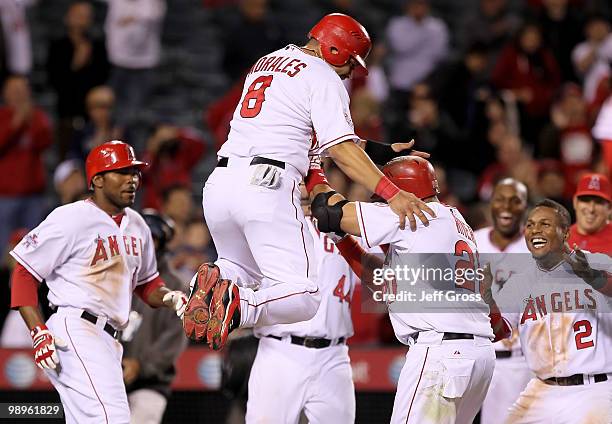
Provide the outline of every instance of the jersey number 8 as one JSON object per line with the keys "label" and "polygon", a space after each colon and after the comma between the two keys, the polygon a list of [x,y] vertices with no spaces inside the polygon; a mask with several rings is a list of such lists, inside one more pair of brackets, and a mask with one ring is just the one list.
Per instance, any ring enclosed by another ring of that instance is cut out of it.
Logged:
{"label": "jersey number 8", "polygon": [[265,90],[271,85],[273,78],[272,74],[265,76],[261,76],[254,80],[249,87],[241,103],[240,116],[244,118],[251,118],[255,117],[260,113],[263,103],[265,100]]}

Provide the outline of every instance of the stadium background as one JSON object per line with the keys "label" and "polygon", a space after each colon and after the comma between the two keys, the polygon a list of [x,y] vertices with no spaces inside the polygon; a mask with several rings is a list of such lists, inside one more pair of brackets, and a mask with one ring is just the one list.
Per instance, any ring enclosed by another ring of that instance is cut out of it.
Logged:
{"label": "stadium background", "polygon": [[[154,161],[138,197],[138,207],[155,207],[175,220],[178,232],[171,248],[173,264],[186,281],[200,262],[215,259],[215,252],[200,211],[201,184],[216,163],[215,149],[223,142],[229,119],[240,94],[241,76],[258,57],[288,43],[302,43],[309,28],[324,14],[339,10],[359,19],[371,33],[375,46],[369,58],[370,79],[358,75],[348,86],[356,132],[363,137],[391,142],[416,138],[418,148],[431,152],[441,180],[443,202],[457,205],[475,229],[488,224],[487,202],[493,182],[504,176],[514,176],[529,185],[531,201],[550,196],[571,207],[571,196],[579,173],[590,170],[607,173],[599,144],[590,131],[600,107],[609,94],[608,78],[612,49],[609,22],[610,5],[604,0],[375,0],[171,0],[157,32],[162,46],[159,62],[150,68],[150,93],[129,120],[116,111],[111,116],[113,131],[135,147],[139,155]],[[72,81],[55,81],[52,69],[61,69],[63,58],[51,56],[53,42],[66,35],[65,16],[71,0],[43,0],[18,2],[24,13],[23,27],[7,27],[10,0],[0,0],[3,28],[0,76],[6,79],[11,67],[10,38],[24,29],[30,33],[31,65],[21,69],[31,85],[32,101],[50,120],[50,144],[41,151],[31,151],[44,169],[43,188],[36,191],[42,216],[65,200],[62,183],[81,169],[83,156],[92,142],[89,108],[69,112],[59,99]],[[357,423],[389,422],[394,388],[404,351],[396,343],[385,316],[361,315],[357,306],[354,311],[356,334],[351,343],[357,392]],[[192,346],[179,363],[179,376],[163,422],[224,422],[230,401],[216,390],[220,379],[219,356]],[[0,401],[58,401],[24,350],[1,349],[0,354]],[[577,70],[571,54],[585,39],[588,26],[600,22],[607,33],[597,50],[602,72],[594,76]],[[104,26],[108,3],[93,0],[92,40],[102,41],[110,29]],[[341,173],[331,165],[328,171],[331,184],[354,200],[370,197],[361,188],[350,185]],[[427,29],[408,25],[402,18],[408,3],[425,6]],[[2,261],[1,320],[8,314],[9,260],[4,253]],[[2,221],[0,225],[10,237],[0,242],[2,253],[23,234],[23,223]],[[515,40],[526,31],[541,32],[542,44],[533,51],[523,52]],[[14,170],[3,161],[4,147],[0,151],[0,176],[8,182]],[[427,34],[417,46],[402,43],[416,34]],[[83,183],[71,181],[66,196],[75,196]],[[110,81],[114,65],[110,63],[97,70]],[[0,186],[0,198],[20,199],[23,193],[5,192]],[[13,328],[6,326],[2,340],[11,339]],[[185,410],[186,402],[199,405],[198,410]],[[120,109],[119,95],[115,93],[115,108]],[[521,74],[522,65],[532,70]]]}

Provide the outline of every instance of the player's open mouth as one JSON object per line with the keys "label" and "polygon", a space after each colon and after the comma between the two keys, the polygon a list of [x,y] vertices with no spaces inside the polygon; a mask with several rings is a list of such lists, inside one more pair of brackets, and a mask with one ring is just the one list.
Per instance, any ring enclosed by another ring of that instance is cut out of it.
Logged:
{"label": "player's open mouth", "polygon": [[543,247],[547,244],[547,240],[543,238],[539,237],[535,237],[531,239],[531,243],[532,245],[535,249],[539,249]]}
{"label": "player's open mouth", "polygon": [[507,212],[500,212],[498,216],[498,220],[500,224],[505,225],[510,225],[513,221],[514,217],[511,213]]}

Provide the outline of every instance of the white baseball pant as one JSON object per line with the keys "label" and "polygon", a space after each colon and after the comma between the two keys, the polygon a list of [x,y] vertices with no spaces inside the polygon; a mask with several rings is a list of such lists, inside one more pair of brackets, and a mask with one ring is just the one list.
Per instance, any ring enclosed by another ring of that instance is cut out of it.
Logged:
{"label": "white baseball pant", "polygon": [[525,388],[533,376],[533,374],[528,367],[524,355],[496,359],[493,375],[489,389],[483,403],[481,411],[481,424],[496,424],[505,422],[512,404],[518,399],[520,394]]}
{"label": "white baseball pant", "polygon": [[167,404],[167,398],[155,390],[147,389],[138,389],[128,394],[128,399],[131,415],[131,424],[161,424]]}
{"label": "white baseball pant", "polygon": [[82,310],[68,307],[59,307],[57,312],[48,319],[47,325],[52,334],[63,339],[69,346],[65,349],[58,349],[58,355],[61,367],[57,370],[46,370],[47,375],[60,396],[64,409],[67,424],[93,423],[124,424],[130,423],[130,413],[123,378],[121,362],[123,349],[120,343],[103,330],[105,319],[99,319],[96,325],[80,317]]}
{"label": "white baseball pant", "polygon": [[612,375],[608,376],[608,381],[582,385],[566,386],[549,385],[534,377],[511,408],[505,424],[612,424]]}
{"label": "white baseball pant", "polygon": [[261,337],[256,357],[250,375],[246,420],[246,424],[298,424],[302,409],[310,424],[350,424],[355,422],[355,394],[347,345],[342,344],[318,349],[291,344],[288,337],[281,340],[265,337]]}
{"label": "white baseball pant", "polygon": [[[241,305],[241,325],[247,327],[306,321],[314,316],[320,302],[320,295],[316,282],[316,264],[314,259],[313,244],[300,203],[300,192],[298,186],[302,179],[301,173],[287,163],[284,169],[271,165],[250,165],[252,158],[229,158],[227,167],[216,167],[203,188],[203,207],[205,218],[218,253],[217,264],[221,271],[222,278],[227,278],[239,285]],[[256,292],[251,288],[260,288]]]}
{"label": "white baseball pant", "polygon": [[471,424],[481,406],[489,385],[495,364],[494,347],[488,338],[477,336],[473,339],[441,341],[443,333],[431,331],[420,332],[417,342],[410,348],[400,375],[391,420],[391,424]]}

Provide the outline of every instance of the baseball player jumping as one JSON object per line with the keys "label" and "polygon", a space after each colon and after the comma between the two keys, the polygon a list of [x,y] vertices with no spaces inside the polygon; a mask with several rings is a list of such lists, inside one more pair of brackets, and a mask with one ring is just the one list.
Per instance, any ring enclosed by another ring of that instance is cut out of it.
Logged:
{"label": "baseball player jumping", "polygon": [[[90,198],[58,207],[37,227],[28,233],[10,253],[17,262],[12,278],[11,308],[18,308],[31,333],[36,364],[44,370],[60,395],[68,423],[129,423],[130,415],[121,366],[122,348],[117,338],[119,332],[127,323],[133,291],[152,307],[170,307],[181,317],[188,300],[183,292],[167,290],[158,274],[154,246],[150,230],[142,217],[131,208],[140,182],[141,169],[148,165],[136,159],[132,147],[120,141],[111,141],[94,148],[86,159],[87,180],[93,194]],[[45,324],[38,305],[37,288],[44,280],[49,288],[48,300],[56,311]]]}
{"label": "baseball player jumping", "polygon": [[[411,346],[399,379],[391,423],[471,423],[482,403],[493,372],[495,355],[491,341],[495,337],[502,338],[510,335],[510,328],[497,311],[487,316],[488,308],[482,301],[475,281],[460,284],[452,279],[452,293],[460,293],[474,299],[467,307],[455,312],[448,312],[453,306],[437,311],[404,311],[400,302],[389,302],[389,312],[396,336],[400,342]],[[437,199],[438,189],[433,167],[426,159],[413,156],[405,156],[389,162],[382,170],[397,186],[409,188],[419,197],[428,203],[436,213],[429,226],[419,225],[416,232],[401,230],[397,216],[383,203],[346,202],[330,189],[323,174],[315,170],[309,172],[307,183],[309,190],[319,192],[312,202],[312,213],[317,219],[319,230],[327,232],[343,232],[361,236],[367,247],[389,244],[386,267],[393,268],[401,262],[399,258],[409,252],[413,254],[426,253],[423,257],[437,253],[454,259],[449,265],[455,269],[477,269],[478,255],[472,231],[461,215],[455,208],[441,204]],[[372,275],[373,271],[383,269],[383,260],[367,253],[350,237],[345,237],[337,245],[358,275]],[[436,287],[424,278],[417,283],[427,289]],[[387,292],[396,295],[401,292],[391,289]]]}
{"label": "baseball player jumping", "polygon": [[355,66],[365,68],[365,59],[372,47],[368,32],[356,21],[343,13],[324,16],[310,31],[306,46],[289,45],[258,60],[247,74],[241,99],[234,113],[227,141],[218,152],[219,159],[203,190],[203,211],[219,256],[215,264],[203,264],[192,281],[192,288],[183,324],[186,334],[193,339],[205,341],[214,349],[222,348],[231,330],[240,326],[259,326],[310,320],[317,311],[321,295],[317,283],[312,239],[300,204],[299,184],[309,169],[309,156],[328,154],[346,175],[387,201],[391,210],[397,215],[402,229],[407,218],[412,229],[416,229],[416,218],[427,224],[426,212],[434,217],[433,211],[417,197],[400,189],[380,172],[367,155],[357,144],[349,109],[349,97],[341,80],[350,77]]}
{"label": "baseball player jumping", "polygon": [[604,424],[612,422],[612,363],[608,349],[612,342],[612,321],[609,315],[612,304],[612,260],[605,254],[593,254],[576,249],[572,251],[566,243],[570,225],[570,215],[564,207],[554,201],[546,199],[538,203],[528,216],[524,236],[533,259],[518,273],[512,274],[506,285],[518,294],[509,302],[498,301],[504,312],[504,303],[519,305],[518,325],[521,344],[529,367],[535,375],[510,410],[506,423]]}

